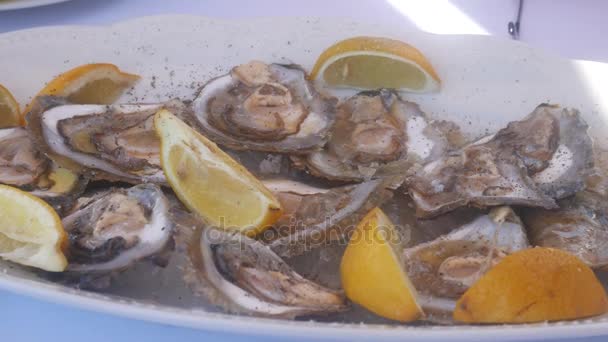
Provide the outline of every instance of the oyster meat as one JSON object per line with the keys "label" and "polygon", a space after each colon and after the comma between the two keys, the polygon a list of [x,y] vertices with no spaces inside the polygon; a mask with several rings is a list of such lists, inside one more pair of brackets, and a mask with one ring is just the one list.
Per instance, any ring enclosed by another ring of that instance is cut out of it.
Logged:
{"label": "oyster meat", "polygon": [[324,149],[307,155],[292,157],[295,165],[306,169],[314,175],[333,180],[352,181],[359,181],[385,175],[404,174],[413,163],[421,163],[439,158],[447,149],[460,147],[464,141],[459,129],[455,124],[444,121],[430,121],[415,103],[402,100],[394,91],[386,90],[361,92],[347,100],[338,107],[336,118],[331,137]]}
{"label": "oyster meat", "polygon": [[158,186],[151,184],[143,184],[128,188],[115,188],[91,194],[80,198],[67,216],[61,220],[69,238],[69,245],[67,254],[69,263],[67,272],[101,274],[126,269],[137,261],[163,252],[171,240],[173,225],[169,215],[169,205],[166,197]]}
{"label": "oyster meat", "polygon": [[159,159],[160,149],[160,141],[155,132],[153,124],[154,115],[160,108],[167,108],[179,115],[185,111],[185,107],[181,102],[174,100],[164,104],[79,105],[68,104],[57,98],[47,97],[39,100],[37,107],[27,115],[28,126],[40,147],[54,160],[63,166],[76,172],[88,175],[95,179],[101,179],[113,181],[122,181],[134,184],[145,182],[160,184],[166,183]]}
{"label": "oyster meat", "polygon": [[61,168],[36,149],[25,128],[20,127],[0,129],[0,183],[17,187],[45,200],[60,212],[82,193],[87,183],[86,178],[81,177],[65,169]]}
{"label": "oyster meat", "polygon": [[274,192],[286,209],[285,214],[275,223],[274,228],[265,231],[261,237],[275,253],[282,257],[291,257],[300,255],[312,249],[326,245],[334,241],[338,241],[349,238],[351,233],[359,222],[368,211],[381,204],[392,196],[392,192],[387,188],[391,181],[377,179],[354,185],[350,185],[329,189],[317,189],[313,187],[297,186],[285,186],[278,190],[275,184]]}
{"label": "oyster meat", "polygon": [[261,242],[249,238],[238,233],[203,227],[202,223],[190,220],[194,223],[181,227],[178,241],[183,239],[187,245],[188,261],[184,268],[184,279],[196,293],[206,298],[216,305],[230,312],[254,315],[292,318],[300,315],[324,314],[347,310],[344,294],[339,291],[330,289],[306,279],[297,273],[269,248]]}
{"label": "oyster meat", "polygon": [[257,60],[233,68],[229,74],[215,78],[206,84],[192,104],[193,112],[192,124],[206,136],[215,142],[233,149],[278,152],[302,153],[319,149],[325,144],[328,133],[334,121],[336,99],[327,97],[319,93],[307,79],[304,70],[294,65],[266,64]]}
{"label": "oyster meat", "polygon": [[34,186],[41,175],[47,170],[49,162],[44,156],[35,149],[25,129],[20,127],[13,128],[0,129],[0,182],[18,187],[29,186]]}
{"label": "oyster meat", "polygon": [[498,207],[493,209],[487,214],[482,214],[467,223],[436,239],[405,249],[403,254],[405,266],[411,281],[421,296],[421,304],[426,311],[440,313],[451,312],[455,305],[455,301],[476,281],[488,270],[506,255],[530,246],[523,226],[518,216],[508,207]]}
{"label": "oyster meat", "polygon": [[577,110],[542,104],[523,120],[512,122],[493,136],[487,137],[425,165],[407,180],[408,191],[416,204],[418,217],[432,217],[468,204],[480,207],[503,205],[518,205],[551,209],[557,207],[555,200],[569,196],[583,189],[585,177],[590,171],[593,164],[591,139],[587,133],[587,126]]}

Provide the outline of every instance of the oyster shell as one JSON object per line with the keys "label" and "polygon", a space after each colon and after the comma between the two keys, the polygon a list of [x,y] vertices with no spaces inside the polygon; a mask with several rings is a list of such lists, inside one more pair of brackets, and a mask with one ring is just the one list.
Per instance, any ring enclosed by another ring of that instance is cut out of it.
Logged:
{"label": "oyster shell", "polygon": [[339,291],[327,288],[306,279],[297,273],[269,248],[261,242],[249,238],[241,234],[209,228],[204,228],[202,224],[191,216],[181,221],[183,225],[179,231],[178,239],[187,245],[188,263],[184,268],[184,278],[196,294],[205,297],[214,304],[230,312],[254,315],[291,318],[302,315],[323,314],[346,310],[347,306],[343,294]]}
{"label": "oyster shell", "polygon": [[181,102],[174,100],[164,104],[79,105],[67,104],[62,99],[46,97],[39,100],[37,107],[27,115],[28,127],[45,153],[59,164],[76,172],[88,175],[94,179],[101,179],[113,181],[122,181],[134,184],[145,182],[160,184],[166,183],[159,159],[160,151],[160,141],[156,135],[153,125],[154,114],[161,108],[167,108],[178,114],[185,112],[185,107]]}
{"label": "oyster shell", "polygon": [[608,264],[608,192],[606,191],[608,182],[608,152],[597,147],[594,151],[595,165],[593,171],[586,180],[587,188],[574,196],[563,199],[558,202],[560,208],[553,210],[548,210],[529,208],[523,209],[522,218],[528,229],[531,243],[538,246],[558,248],[576,255],[588,265],[594,268],[605,268]]}
{"label": "oyster shell", "polygon": [[450,313],[455,306],[455,301],[476,281],[488,270],[497,263],[505,256],[516,251],[530,247],[521,219],[508,207],[498,207],[493,209],[487,214],[480,215],[469,222],[436,239],[405,249],[403,253],[405,267],[412,282],[422,298],[421,303],[426,312],[434,312],[440,315],[446,312]]}
{"label": "oyster shell", "polygon": [[387,188],[391,180],[378,180],[364,182],[356,185],[350,185],[329,189],[318,189],[310,187],[307,193],[291,188],[285,188],[279,191],[275,189],[275,193],[287,209],[285,213],[275,224],[273,229],[266,230],[261,237],[275,253],[282,257],[292,257],[302,254],[311,249],[320,247],[335,241],[346,239],[350,237],[350,233],[367,212],[390,198],[393,194]]}
{"label": "oyster shell", "polygon": [[555,210],[531,209],[524,209],[522,217],[528,229],[531,243],[537,246],[558,248],[574,254],[591,267],[596,268],[608,266],[608,198],[589,191],[584,191],[572,197],[559,201],[560,208]]}
{"label": "oyster shell", "polygon": [[161,253],[168,245],[171,239],[173,225],[169,217],[169,206],[168,201],[159,187],[152,184],[142,184],[127,189],[115,188],[91,194],[80,198],[67,216],[61,220],[69,238],[68,255],[69,266],[66,271],[78,273],[104,273],[123,270],[127,268],[137,261]]}
{"label": "oyster shell", "polygon": [[[561,199],[572,195],[584,189],[586,178],[592,173],[594,161],[592,140],[587,132],[588,126],[577,110],[547,105],[541,105],[536,110],[550,114],[557,118],[559,126],[559,135],[554,153],[546,163],[546,167],[541,170],[529,168],[533,180],[542,192],[555,199]],[[531,136],[538,135],[538,131],[530,131]]]}
{"label": "oyster shell", "polygon": [[407,180],[408,191],[417,205],[417,215],[421,217],[432,217],[468,204],[480,207],[500,205],[518,205],[551,209],[557,206],[555,200],[572,195],[583,188],[585,176],[590,172],[592,164],[592,142],[587,133],[587,126],[576,110],[543,104],[538,106],[525,120],[512,122],[493,136],[487,137],[425,165]]}
{"label": "oyster shell", "polygon": [[608,264],[608,151],[595,146],[594,151],[594,168],[586,180],[586,189],[571,197],[560,200],[558,209],[550,210],[528,208],[522,209],[522,218],[527,227],[532,244],[539,246],[558,248],[569,252],[577,256],[592,268],[605,268]]}
{"label": "oyster shell", "polygon": [[17,187],[45,200],[60,212],[72,202],[84,189],[87,183],[87,179],[74,174],[67,170],[61,168],[36,149],[25,128],[17,127],[0,129],[0,183]]}
{"label": "oyster shell", "polygon": [[422,163],[439,158],[447,149],[460,147],[464,140],[457,126],[451,122],[429,120],[417,104],[402,100],[394,91],[388,90],[362,92],[348,99],[338,107],[331,138],[323,150],[292,158],[297,167],[304,168],[314,175],[333,180],[350,181],[359,181],[385,175],[404,174],[413,163]]}
{"label": "oyster shell", "polygon": [[212,79],[203,87],[192,105],[194,115],[191,121],[206,136],[215,142],[233,149],[278,152],[302,153],[319,149],[325,144],[327,135],[334,120],[336,99],[319,94],[312,84],[306,80],[306,74],[300,67],[293,65],[266,64],[257,60],[235,67],[229,74]]}
{"label": "oyster shell", "polygon": [[284,179],[269,179],[261,181],[265,187],[271,191],[277,198],[281,204],[283,211],[283,216],[281,221],[285,222],[287,218],[292,218],[300,206],[303,199],[307,196],[322,194],[327,193],[330,189],[317,187],[299,182],[294,180]]}
{"label": "oyster shell", "polygon": [[595,193],[603,197],[608,198],[608,150],[602,148],[595,145],[593,149],[594,162],[594,166],[588,177],[585,180],[585,190],[591,192]]}

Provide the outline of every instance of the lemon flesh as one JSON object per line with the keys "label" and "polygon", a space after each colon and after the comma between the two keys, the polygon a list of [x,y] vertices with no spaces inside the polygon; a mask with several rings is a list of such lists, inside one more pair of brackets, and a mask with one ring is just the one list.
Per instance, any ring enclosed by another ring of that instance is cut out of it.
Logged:
{"label": "lemon flesh", "polygon": [[380,88],[390,88],[402,91],[407,91],[421,93],[439,91],[441,81],[435,70],[425,56],[417,49],[411,45],[401,41],[382,37],[369,37],[361,36],[342,40],[325,49],[319,56],[311,72],[311,79],[320,80],[330,86],[372,90]]}
{"label": "lemon flesh", "polygon": [[72,103],[83,104],[112,104],[121,96],[125,89],[132,85],[127,81],[119,82],[109,79],[101,79],[99,80],[95,80],[88,83],[67,97],[68,101]]}
{"label": "lemon flesh", "polygon": [[358,55],[339,59],[327,67],[323,75],[325,83],[338,87],[343,87],[367,89],[387,88],[400,89],[404,88],[411,89],[423,89],[427,81],[427,76],[416,66],[410,63],[383,56],[367,55]]}
{"label": "lemon flesh", "polygon": [[490,270],[466,291],[458,301],[453,316],[454,320],[467,323],[528,323],[585,318],[608,312],[608,299],[604,289],[592,270],[577,257],[569,253],[557,249],[536,247],[517,252],[506,257]]}
{"label": "lemon flesh", "polygon": [[6,128],[13,127],[17,125],[18,125],[18,122],[15,118],[12,113],[13,113],[12,108],[7,105],[0,103],[0,128]]}
{"label": "lemon flesh", "polygon": [[190,210],[198,214],[208,223],[222,229],[239,231],[252,236],[268,228],[278,219],[282,212],[281,205],[268,189],[242,166],[225,153],[212,142],[196,132],[168,111],[162,110],[155,115],[155,127],[161,139],[161,163],[168,181],[175,193]]}
{"label": "lemon flesh", "polygon": [[379,208],[375,208],[366,215],[356,228],[342,258],[340,269],[342,282],[346,295],[350,300],[383,317],[404,322],[416,320],[422,316],[422,311],[417,301],[416,291],[403,268],[396,249],[399,244],[399,236],[390,220]]}
{"label": "lemon flesh", "polygon": [[140,78],[140,76],[121,71],[116,65],[103,63],[95,63],[93,64],[87,64],[76,67],[57,76],[44,87],[29,104],[23,112],[27,113],[33,108],[36,98],[40,96],[49,95],[64,97],[71,103],[80,104],[112,104],[128,89],[134,85]]}
{"label": "lemon flesh", "polygon": [[59,272],[65,270],[67,261],[61,249],[67,238],[58,215],[50,206],[43,201],[21,190],[8,186],[0,185],[0,232],[0,257],[4,259],[24,265],[35,267],[49,271]]}

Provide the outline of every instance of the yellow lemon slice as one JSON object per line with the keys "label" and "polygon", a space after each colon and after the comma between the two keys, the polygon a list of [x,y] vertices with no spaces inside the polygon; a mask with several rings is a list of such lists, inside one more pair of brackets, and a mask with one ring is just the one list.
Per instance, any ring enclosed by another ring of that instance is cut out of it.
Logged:
{"label": "yellow lemon slice", "polygon": [[490,270],[462,295],[457,304],[453,316],[454,320],[467,323],[525,323],[583,318],[602,314],[608,311],[608,299],[602,286],[591,269],[574,255],[557,249],[536,247],[517,252],[506,257]]}
{"label": "yellow lemon slice", "polygon": [[64,271],[68,263],[61,249],[67,244],[67,237],[59,217],[55,211],[45,202],[38,198],[18,189],[4,185],[0,185],[0,257],[13,262],[42,269],[47,271],[58,272]]}
{"label": "yellow lemon slice", "polygon": [[[110,104],[116,101],[124,92],[135,84],[140,78],[140,76],[123,72],[116,66],[112,64],[99,63],[95,64],[87,64],[76,67],[57,76],[44,87],[36,96],[51,95],[65,97],[68,101],[78,104]],[[33,105],[33,101],[25,108],[25,113],[29,112]]]}
{"label": "yellow lemon slice", "polygon": [[398,234],[390,220],[378,207],[368,213],[358,225],[352,235],[341,261],[340,269],[342,284],[348,299],[383,317],[404,322],[412,321],[421,317],[423,313],[421,308],[417,301],[417,293],[403,267],[397,250]]}
{"label": "yellow lemon slice", "polygon": [[353,37],[339,42],[326,49],[318,58],[311,73],[311,79],[320,80],[329,86],[360,89],[392,88],[402,91],[421,93],[439,91],[441,80],[426,57],[414,47],[401,41],[377,37]]}
{"label": "yellow lemon slice", "polygon": [[17,102],[13,96],[4,86],[0,85],[0,128],[7,128],[12,127],[19,126],[24,124],[24,119],[20,111],[19,106]]}
{"label": "yellow lemon slice", "polygon": [[198,214],[210,224],[223,229],[234,230],[251,235],[259,233],[274,223],[282,213],[280,203],[265,186],[241,165],[220,149],[217,145],[195,131],[167,110],[160,110],[154,118],[155,128],[161,140],[161,164],[168,182],[181,201],[192,211]]}

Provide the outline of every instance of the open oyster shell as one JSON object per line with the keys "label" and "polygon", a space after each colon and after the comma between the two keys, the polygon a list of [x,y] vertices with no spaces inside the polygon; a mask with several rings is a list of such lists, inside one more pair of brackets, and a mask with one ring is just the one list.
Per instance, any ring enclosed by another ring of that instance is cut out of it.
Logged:
{"label": "open oyster shell", "polygon": [[304,156],[296,156],[292,158],[296,167],[304,168],[314,175],[333,180],[350,181],[358,181],[388,175],[405,174],[408,168],[415,163],[422,163],[439,158],[446,150],[459,148],[464,141],[456,124],[444,121],[432,121],[422,112],[417,104],[402,100],[394,91],[388,90],[362,92],[348,99],[338,107],[336,118],[331,137],[324,149]]}
{"label": "open oyster shell", "polygon": [[559,201],[559,209],[552,210],[536,209],[524,209],[522,217],[528,229],[532,244],[537,246],[558,248],[569,252],[577,256],[588,265],[595,268],[608,266],[608,199],[588,191],[583,191],[575,196]]}
{"label": "open oyster shell", "polygon": [[80,198],[68,214],[61,220],[69,238],[67,254],[69,263],[67,271],[71,273],[100,275],[125,269],[140,260],[163,252],[171,240],[173,225],[169,215],[169,205],[166,197],[158,186],[151,184],[143,184],[128,188],[114,188],[89,194]]}
{"label": "open oyster shell", "polygon": [[154,130],[153,123],[154,114],[161,108],[167,108],[179,115],[185,113],[186,107],[180,102],[175,100],[162,104],[79,105],[68,104],[62,99],[50,97],[42,97],[32,111],[27,114],[28,127],[38,146],[52,159],[62,166],[95,179],[126,182],[136,184],[147,182],[162,184],[166,182],[159,160],[160,148],[160,141]]}
{"label": "open oyster shell", "polygon": [[45,200],[59,212],[68,207],[84,190],[88,180],[60,167],[35,148],[34,144],[25,128],[19,127],[10,128],[0,129],[0,183],[17,187]]}
{"label": "open oyster shell", "polygon": [[328,192],[332,189],[318,187],[310,185],[293,180],[278,178],[280,179],[267,179],[262,181],[265,187],[271,191],[278,199],[283,209],[283,217],[279,220],[279,225],[291,219],[307,196],[323,194]]}
{"label": "open oyster shell", "polygon": [[592,155],[592,142],[587,132],[588,127],[576,110],[542,104],[523,120],[512,122],[493,136],[487,137],[425,165],[407,180],[408,191],[417,205],[417,215],[421,217],[432,217],[468,204],[480,207],[503,205],[518,205],[550,209],[557,207],[555,200],[569,196],[583,189],[585,176],[589,174],[593,164]]}
{"label": "open oyster shell", "polygon": [[322,96],[307,79],[304,70],[295,65],[266,64],[262,62],[254,61],[235,67],[229,74],[215,78],[206,84],[192,104],[193,112],[192,123],[207,137],[217,143],[233,149],[279,152],[302,153],[319,149],[325,144],[328,133],[334,121],[336,99]]}
{"label": "open oyster shell", "polygon": [[523,208],[522,218],[528,229],[531,242],[535,245],[561,249],[569,252],[577,256],[592,268],[606,268],[608,262],[608,151],[595,146],[594,151],[594,167],[589,176],[585,179],[586,185],[585,190],[578,193],[574,196],[563,199],[558,202],[560,208],[553,210],[547,210],[531,208]]}
{"label": "open oyster shell", "polygon": [[282,257],[292,257],[302,254],[311,249],[324,246],[334,241],[338,241],[349,238],[352,231],[367,212],[392,197],[392,192],[387,188],[392,181],[377,179],[354,185],[343,186],[330,189],[317,189],[313,187],[293,186],[286,186],[279,188],[276,184],[271,188],[286,209],[285,213],[275,224],[273,229],[266,230],[261,237],[275,253]]}
{"label": "open oyster shell", "polygon": [[508,207],[498,207],[493,209],[487,214],[482,214],[452,231],[433,240],[405,249],[403,253],[404,264],[410,279],[420,295],[421,303],[426,312],[441,316],[452,311],[455,306],[455,301],[475,282],[488,270],[497,263],[505,256],[519,250],[530,247],[525,230],[518,216]]}
{"label": "open oyster shell", "polygon": [[[593,142],[587,132],[588,126],[577,110],[548,105],[541,105],[534,111],[543,111],[557,118],[559,135],[554,153],[546,162],[546,167],[541,170],[529,168],[533,180],[542,192],[555,199],[561,199],[572,195],[582,190],[585,186],[585,180],[592,173],[594,163],[593,148]],[[530,131],[531,136],[540,134],[538,132]]]}
{"label": "open oyster shell", "polygon": [[195,293],[206,298],[216,305],[230,312],[254,315],[290,318],[303,315],[324,314],[347,310],[347,306],[344,295],[339,291],[330,289],[306,279],[297,273],[269,248],[262,243],[235,232],[229,232],[206,227],[198,220],[191,215],[180,213],[178,239],[178,248],[184,248],[188,255],[188,261],[183,270],[185,280]]}

